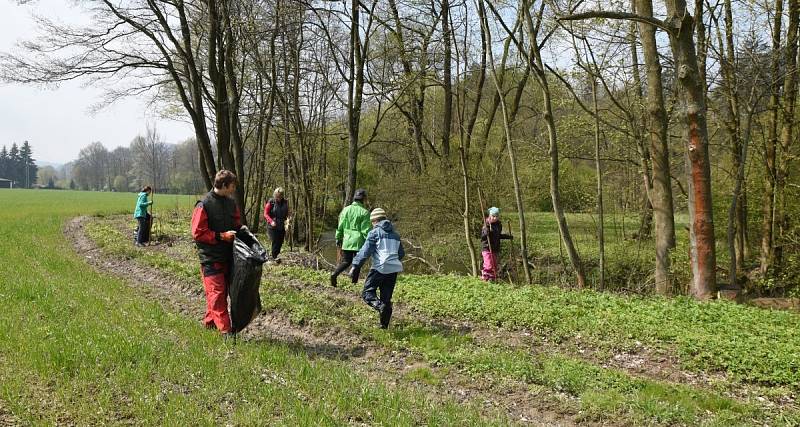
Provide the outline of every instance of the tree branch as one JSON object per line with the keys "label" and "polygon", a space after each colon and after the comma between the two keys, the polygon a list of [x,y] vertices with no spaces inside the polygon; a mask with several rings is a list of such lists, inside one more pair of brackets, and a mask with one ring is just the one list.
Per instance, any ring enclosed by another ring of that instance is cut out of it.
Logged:
{"label": "tree branch", "polygon": [[558,21],[574,21],[598,18],[624,20],[628,20],[645,23],[649,24],[668,32],[672,32],[672,30],[665,21],[660,20],[656,18],[643,16],[632,13],[608,11],[589,11],[587,12],[577,13],[557,18]]}

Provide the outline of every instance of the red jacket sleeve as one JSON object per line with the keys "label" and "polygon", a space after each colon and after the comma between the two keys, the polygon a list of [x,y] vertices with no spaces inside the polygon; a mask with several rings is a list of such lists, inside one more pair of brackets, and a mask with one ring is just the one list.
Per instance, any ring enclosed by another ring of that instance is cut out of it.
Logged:
{"label": "red jacket sleeve", "polygon": [[241,227],[242,226],[241,217],[240,211],[238,206],[236,206],[233,218],[234,224],[234,230],[232,231],[238,231]]}
{"label": "red jacket sleeve", "polygon": [[[217,239],[216,233],[208,228],[208,220],[207,215],[202,205],[203,204],[198,204],[193,211],[191,223],[191,230],[192,238],[197,242],[213,245],[217,244],[218,240]],[[238,215],[238,208],[237,213]]]}
{"label": "red jacket sleeve", "polygon": [[267,201],[264,208],[264,217],[269,225],[270,224],[274,221],[273,220],[269,214],[269,213],[271,209],[271,201]]}

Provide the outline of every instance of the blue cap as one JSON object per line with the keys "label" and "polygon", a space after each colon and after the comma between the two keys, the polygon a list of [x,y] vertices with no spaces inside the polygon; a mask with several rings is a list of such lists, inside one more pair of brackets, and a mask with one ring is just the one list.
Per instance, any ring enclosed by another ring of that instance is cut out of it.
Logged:
{"label": "blue cap", "polygon": [[490,207],[488,210],[488,214],[491,216],[499,216],[500,212],[500,209],[496,207]]}

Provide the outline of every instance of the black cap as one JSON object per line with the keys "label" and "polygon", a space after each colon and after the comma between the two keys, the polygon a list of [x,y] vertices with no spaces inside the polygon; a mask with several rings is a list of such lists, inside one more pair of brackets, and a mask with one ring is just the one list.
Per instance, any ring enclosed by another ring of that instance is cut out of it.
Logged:
{"label": "black cap", "polygon": [[360,201],[364,199],[365,198],[367,194],[365,189],[357,189],[354,194],[354,200]]}

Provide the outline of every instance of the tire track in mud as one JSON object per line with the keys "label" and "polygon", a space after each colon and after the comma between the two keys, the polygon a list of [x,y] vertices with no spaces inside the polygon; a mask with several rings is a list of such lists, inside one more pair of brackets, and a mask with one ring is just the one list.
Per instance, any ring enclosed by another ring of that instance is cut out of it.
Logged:
{"label": "tire track in mud", "polygon": [[13,416],[13,414],[5,409],[3,402],[0,399],[0,427],[10,427],[21,426],[22,424],[17,418]]}
{"label": "tire track in mud", "polygon": [[[422,361],[407,349],[390,350],[364,337],[341,328],[319,329],[293,324],[286,313],[277,310],[260,314],[238,337],[247,341],[284,345],[311,358],[333,359],[346,363],[357,373],[377,382],[392,386],[412,387],[438,403],[449,400],[465,404],[471,403],[480,408],[486,417],[499,412],[507,415],[512,422],[531,425],[561,426],[586,425],[625,425],[619,422],[595,423],[580,419],[576,409],[569,407],[569,402],[560,402],[565,396],[544,396],[531,393],[530,386],[520,381],[504,381],[501,390],[467,375],[449,370],[440,377],[444,380],[437,385],[407,379],[404,374],[421,366],[434,371],[440,369]],[[165,309],[198,319],[198,327],[205,310],[205,297],[201,286],[199,268],[196,282],[192,283],[164,272],[129,259],[107,256],[84,232],[84,225],[95,218],[80,216],[67,222],[63,231],[77,253],[83,256],[87,262],[100,272],[122,278],[126,284],[151,299],[160,302]],[[352,302],[360,301],[357,296],[343,290],[321,288],[332,297],[343,298]],[[425,319],[417,318],[404,308],[395,311],[399,320],[409,316],[425,324]],[[267,273],[269,279],[289,281]]]}

